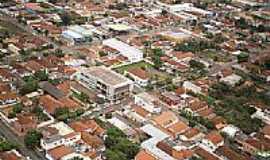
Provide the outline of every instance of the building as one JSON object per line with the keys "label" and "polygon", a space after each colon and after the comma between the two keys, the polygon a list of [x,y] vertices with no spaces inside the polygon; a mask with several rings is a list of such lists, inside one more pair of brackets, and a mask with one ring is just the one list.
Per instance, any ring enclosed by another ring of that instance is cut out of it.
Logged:
{"label": "building", "polygon": [[142,52],[138,49],[125,43],[114,38],[110,39],[108,39],[103,41],[103,45],[107,46],[116,50],[122,55],[128,58],[128,60],[132,63],[138,62],[143,60],[143,52]]}
{"label": "building", "polygon": [[52,149],[63,145],[66,146],[74,144],[78,141],[81,140],[81,134],[74,131],[73,129],[63,122],[57,122],[59,123],[55,123],[43,128],[42,131],[43,138],[41,140],[41,147],[45,150],[50,150]]}
{"label": "building", "polygon": [[204,137],[204,139],[202,139],[202,148],[203,148],[209,151],[215,151],[218,147],[223,146],[224,142],[224,140],[222,136],[216,131],[213,131],[211,132]]}
{"label": "building", "polygon": [[141,86],[145,87],[147,86],[150,79],[150,75],[143,69],[139,68],[132,68],[128,70],[126,74],[130,77],[131,77],[132,81],[133,79],[136,85],[137,84]]}
{"label": "building", "polygon": [[140,106],[149,112],[154,113],[159,113],[161,112],[161,108],[160,103],[158,98],[152,95],[151,95],[146,92],[143,92],[138,94],[134,96],[135,100],[135,104],[139,105]]}
{"label": "building", "polygon": [[147,135],[151,136],[151,138],[141,143],[141,147],[145,150],[150,154],[158,158],[156,159],[169,160],[177,160],[171,156],[157,147],[157,144],[163,140],[169,137],[169,135],[168,135],[159,129],[154,126],[150,124],[144,125],[146,126],[141,127],[141,130],[145,132]]}
{"label": "building", "polygon": [[71,30],[66,30],[62,32],[62,36],[69,42],[69,45],[79,44],[85,42],[85,40],[83,36],[83,35],[80,34]]}
{"label": "building", "polygon": [[133,82],[127,78],[103,66],[96,66],[98,67],[93,67],[86,69],[81,70],[76,73],[75,72],[74,78],[81,84],[85,87],[89,89],[93,89],[97,91],[102,95],[108,100],[111,102],[118,102],[123,99],[129,96],[133,88]]}

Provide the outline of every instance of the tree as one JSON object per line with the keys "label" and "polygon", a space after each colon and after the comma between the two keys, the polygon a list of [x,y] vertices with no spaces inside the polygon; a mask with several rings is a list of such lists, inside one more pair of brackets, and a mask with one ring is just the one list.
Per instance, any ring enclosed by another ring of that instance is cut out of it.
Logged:
{"label": "tree", "polygon": [[156,69],[160,69],[162,67],[163,63],[160,58],[159,56],[154,56],[153,61],[155,70]]}
{"label": "tree", "polygon": [[191,60],[189,63],[191,68],[197,69],[201,70],[199,69],[204,69],[205,67],[205,65],[204,64],[200,62],[195,60]]}
{"label": "tree", "polygon": [[20,90],[20,94],[24,95],[35,91],[38,89],[38,82],[35,80],[30,80],[28,81],[24,84]]}
{"label": "tree", "polygon": [[25,145],[29,148],[34,149],[35,147],[39,147],[40,145],[40,141],[42,137],[42,135],[39,131],[35,130],[32,130],[28,131],[24,138]]}
{"label": "tree", "polygon": [[21,113],[23,108],[22,109],[22,104],[18,103],[19,104],[15,104],[12,109],[12,110],[15,114],[20,113]]}
{"label": "tree", "polygon": [[60,16],[63,24],[64,25],[66,26],[71,24],[72,19],[70,15],[67,13],[65,13]]}
{"label": "tree", "polygon": [[68,160],[85,160],[82,158],[77,156],[75,157],[74,157]]}
{"label": "tree", "polygon": [[109,55],[107,53],[103,51],[99,51],[98,53],[100,57],[103,57]]}
{"label": "tree", "polygon": [[133,159],[138,152],[139,150],[139,146],[135,143],[133,143],[127,139],[123,132],[118,129],[119,128],[112,127],[107,130],[107,135],[108,135],[105,140],[105,145],[107,149],[106,153],[106,157],[110,160],[116,160],[120,159],[122,160]]}
{"label": "tree", "polygon": [[16,145],[10,142],[5,140],[1,140],[0,145],[0,152],[9,151],[16,148]]}
{"label": "tree", "polygon": [[54,54],[56,55],[54,56],[60,57],[60,58],[64,56],[64,54],[62,50],[60,49],[56,49],[58,50],[55,50]]}
{"label": "tree", "polygon": [[107,159],[110,160],[128,160],[125,154],[117,150],[115,150],[107,149],[105,153]]}
{"label": "tree", "polygon": [[237,58],[238,62],[247,62],[249,58],[249,55],[247,53],[241,52],[238,56],[237,54]]}
{"label": "tree", "polygon": [[241,18],[235,21],[235,26],[240,28],[243,29],[247,29],[249,26],[245,18],[241,17]]}
{"label": "tree", "polygon": [[46,81],[50,78],[49,77],[46,71],[45,70],[41,70],[39,71],[38,71],[34,74],[35,78],[39,80],[40,81]]}

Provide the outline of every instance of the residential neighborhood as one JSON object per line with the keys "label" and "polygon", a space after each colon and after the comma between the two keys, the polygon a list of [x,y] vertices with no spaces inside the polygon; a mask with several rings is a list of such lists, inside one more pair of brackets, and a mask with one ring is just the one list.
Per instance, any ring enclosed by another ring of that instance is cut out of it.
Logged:
{"label": "residential neighborhood", "polygon": [[270,160],[270,0],[0,0],[0,160]]}

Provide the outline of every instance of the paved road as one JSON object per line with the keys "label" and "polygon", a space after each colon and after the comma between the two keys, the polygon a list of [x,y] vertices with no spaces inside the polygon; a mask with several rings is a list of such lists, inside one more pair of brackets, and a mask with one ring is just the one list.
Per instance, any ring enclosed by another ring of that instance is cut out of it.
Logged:
{"label": "paved road", "polygon": [[43,154],[37,151],[34,151],[26,148],[26,146],[24,144],[23,139],[22,137],[18,137],[4,122],[0,120],[0,135],[4,136],[6,139],[18,145],[18,149],[24,156],[29,157],[33,160],[47,160]]}

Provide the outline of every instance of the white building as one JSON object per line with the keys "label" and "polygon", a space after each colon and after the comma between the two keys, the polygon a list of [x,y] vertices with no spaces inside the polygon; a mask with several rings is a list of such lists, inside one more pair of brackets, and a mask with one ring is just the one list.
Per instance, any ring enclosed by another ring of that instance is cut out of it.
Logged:
{"label": "white building", "polygon": [[66,145],[71,145],[75,143],[81,139],[81,134],[76,132],[66,124],[63,122],[59,122],[49,125],[48,127],[44,127],[42,131],[43,137],[41,140],[41,147],[45,150],[49,150],[63,145],[68,146]]}
{"label": "white building", "polygon": [[200,145],[201,147],[210,152],[214,152],[217,148],[224,145],[224,140],[222,136],[216,131],[212,131],[203,138]]}
{"label": "white building", "polygon": [[164,160],[177,160],[171,156],[157,147],[158,142],[160,142],[165,139],[169,137],[169,135],[168,135],[159,129],[154,126],[150,124],[144,125],[146,126],[141,127],[141,130],[145,132],[147,135],[151,136],[151,138],[141,143],[141,147],[146,150],[159,159]]}
{"label": "white building", "polygon": [[241,77],[241,76],[235,74],[231,74],[233,75],[230,75],[226,77],[220,79],[220,81],[226,83],[226,84],[234,87],[234,86],[240,82],[242,78]]}
{"label": "white building", "polygon": [[158,98],[145,92],[143,92],[138,94],[134,96],[135,100],[135,104],[139,105],[140,106],[146,110],[151,113],[160,113],[161,111],[161,107],[159,102],[160,102]]}
{"label": "white building", "polygon": [[79,71],[73,75],[74,79],[75,79],[86,88],[95,90],[99,92],[100,94],[104,95],[105,98],[110,101],[116,103],[125,98],[129,96],[133,88],[133,82],[127,78],[122,75],[115,72],[109,69],[104,66],[95,66],[97,67],[86,68]]}
{"label": "white building", "polygon": [[139,61],[143,60],[143,52],[142,52],[138,49],[125,43],[114,38],[110,39],[108,39],[103,41],[103,45],[107,46],[116,50],[119,51],[120,54],[128,58],[129,61],[133,63],[135,62],[139,62]]}
{"label": "white building", "polygon": [[197,94],[200,94],[202,90],[201,87],[200,87],[196,85],[191,82],[187,81],[186,80],[183,84],[183,88],[187,90],[189,90]]}

